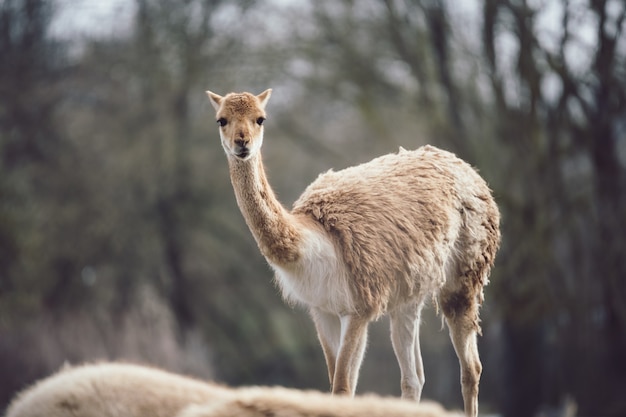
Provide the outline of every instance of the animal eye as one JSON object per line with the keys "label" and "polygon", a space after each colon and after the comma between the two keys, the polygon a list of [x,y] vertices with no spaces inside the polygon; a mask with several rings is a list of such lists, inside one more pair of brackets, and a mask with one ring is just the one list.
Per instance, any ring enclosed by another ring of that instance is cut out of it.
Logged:
{"label": "animal eye", "polygon": [[256,122],[259,126],[263,124],[263,123],[266,119],[264,117],[261,117],[257,118]]}
{"label": "animal eye", "polygon": [[227,120],[224,118],[219,118],[217,121],[218,124],[222,127],[223,127],[227,124]]}

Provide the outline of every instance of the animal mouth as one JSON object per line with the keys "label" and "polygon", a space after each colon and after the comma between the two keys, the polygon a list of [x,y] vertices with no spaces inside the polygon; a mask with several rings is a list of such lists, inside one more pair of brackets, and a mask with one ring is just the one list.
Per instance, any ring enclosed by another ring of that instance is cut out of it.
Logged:
{"label": "animal mouth", "polygon": [[236,156],[241,159],[245,159],[250,153],[248,148],[244,147],[239,147],[241,148],[236,149],[234,153],[235,155]]}

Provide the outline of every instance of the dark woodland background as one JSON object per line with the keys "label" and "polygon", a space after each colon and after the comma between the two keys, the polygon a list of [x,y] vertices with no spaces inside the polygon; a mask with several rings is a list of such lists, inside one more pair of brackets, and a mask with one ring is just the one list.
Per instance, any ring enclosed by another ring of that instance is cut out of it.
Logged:
{"label": "dark woodland background", "polygon": [[[556,414],[566,401],[577,403],[579,415],[625,416],[626,410],[626,5],[622,0],[330,1],[129,0],[125,2],[0,0],[0,412],[16,391],[64,364],[103,359],[135,361],[231,384],[273,384],[327,390],[324,359],[311,323],[303,309],[286,307],[272,284],[272,275],[236,207],[213,113],[204,92],[275,90],[268,106],[264,158],[274,188],[288,207],[321,171],[361,163],[381,154],[430,143],[451,150],[477,167],[492,187],[501,210],[503,241],[483,308],[481,413],[523,417]],[[421,328],[426,377],[424,396],[461,408],[458,363],[441,320],[431,308]],[[384,319],[373,325],[358,391],[399,395],[399,374]]]}

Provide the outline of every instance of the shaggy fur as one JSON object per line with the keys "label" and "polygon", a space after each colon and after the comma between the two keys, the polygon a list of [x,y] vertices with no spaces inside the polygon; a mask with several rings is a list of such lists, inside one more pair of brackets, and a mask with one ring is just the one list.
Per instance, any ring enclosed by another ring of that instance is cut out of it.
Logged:
{"label": "shaggy fur", "polygon": [[380,157],[369,162],[337,172],[330,171],[319,176],[294,204],[293,214],[309,215],[322,224],[340,250],[349,270],[358,312],[364,315],[378,316],[386,312],[389,304],[403,303],[419,294],[436,295],[446,282],[447,268],[454,269],[457,275],[465,274],[474,295],[481,295],[498,246],[498,212],[487,185],[470,166],[449,153],[426,145],[415,151],[405,151]]}
{"label": "shaggy fur", "polygon": [[332,396],[312,391],[303,391],[274,387],[255,387],[237,390],[236,398],[215,401],[208,404],[191,406],[180,413],[179,417],[330,417],[448,417],[459,416],[459,414],[447,411],[437,403],[427,402],[419,404],[412,402],[369,395],[352,398]]}
{"label": "shaggy fur", "polygon": [[232,183],[239,207],[263,254],[276,272],[276,280],[286,300],[309,306],[326,359],[333,392],[354,394],[359,370],[365,349],[368,322],[388,312],[391,319],[391,338],[402,373],[401,382],[403,397],[419,399],[424,382],[419,342],[419,318],[425,300],[434,299],[439,303],[449,325],[451,338],[461,365],[461,380],[466,414],[477,416],[478,383],[481,371],[476,342],[479,325],[479,307],[500,240],[498,209],[485,182],[469,165],[450,153],[430,146],[383,156],[366,163],[339,171],[322,174],[308,187],[289,212],[277,200],[265,176],[260,151],[263,140],[262,120],[271,89],[257,96],[248,93],[232,94],[223,97],[208,91],[220,128],[220,138],[228,159]]}
{"label": "shaggy fur", "polygon": [[15,397],[5,417],[234,417],[324,417],[343,416],[380,417],[385,416],[438,417],[451,416],[439,404],[431,403],[425,405],[371,396],[359,397],[355,399],[339,398],[313,391],[302,391],[277,387],[249,387],[235,389],[200,381],[152,368],[128,364],[110,363],[102,363],[64,369],[34,385]]}
{"label": "shaggy fur", "polygon": [[232,394],[230,390],[222,386],[209,384],[156,369],[136,365],[103,363],[70,368],[66,368],[51,376],[40,381],[16,396],[7,410],[6,417],[171,417],[190,404],[212,401]]}

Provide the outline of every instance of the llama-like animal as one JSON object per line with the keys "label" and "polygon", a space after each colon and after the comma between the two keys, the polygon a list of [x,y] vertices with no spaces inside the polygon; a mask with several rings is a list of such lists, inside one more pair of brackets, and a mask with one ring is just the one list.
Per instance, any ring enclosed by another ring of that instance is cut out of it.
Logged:
{"label": "llama-like animal", "polygon": [[450,153],[430,146],[383,156],[366,163],[339,171],[323,173],[307,189],[288,212],[275,197],[266,177],[260,151],[264,135],[265,108],[271,93],[269,89],[256,96],[249,93],[231,93],[223,97],[207,90],[210,101],[215,109],[221,142],[227,156],[231,180],[239,207],[262,253],[275,271],[275,279],[285,299],[309,307],[324,352],[333,393],[354,394],[366,344],[368,323],[387,312],[390,316],[392,344],[401,370],[402,397],[419,400],[425,379],[419,344],[420,313],[426,300],[433,298],[443,310],[461,369],[461,380],[465,411],[468,416],[477,416],[479,378],[482,370],[476,340],[479,329],[479,307],[483,300],[483,291],[499,245],[499,212],[487,184],[470,166]]}
{"label": "llama-like animal", "polygon": [[72,367],[66,367],[53,375],[36,383],[16,396],[7,410],[5,417],[174,417],[183,409],[193,404],[205,404],[212,401],[223,400],[234,394],[233,390],[220,385],[208,383],[163,371],[155,368],[121,363],[101,363]]}
{"label": "llama-like animal", "polygon": [[435,403],[419,404],[374,396],[358,397],[354,399],[334,397],[314,391],[302,391],[277,387],[253,387],[233,388],[201,381],[149,367],[118,363],[99,363],[66,368],[40,381],[16,396],[7,410],[6,417],[265,417],[271,415],[277,417],[448,417],[454,416]]}

